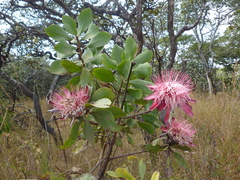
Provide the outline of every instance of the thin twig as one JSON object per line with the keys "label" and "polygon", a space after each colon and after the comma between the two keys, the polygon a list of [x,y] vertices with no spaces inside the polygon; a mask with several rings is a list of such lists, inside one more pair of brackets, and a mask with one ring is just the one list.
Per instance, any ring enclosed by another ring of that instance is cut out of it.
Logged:
{"label": "thin twig", "polygon": [[[55,116],[54,115],[53,119],[57,127],[58,132],[59,134],[59,138],[61,142],[62,146],[64,144],[63,141],[63,140],[60,129]],[[67,150],[63,149],[63,153],[64,159],[66,166],[67,168],[68,166],[66,151]]]}
{"label": "thin twig", "polygon": [[132,61],[131,66],[128,76],[125,90],[124,95],[124,97],[122,101],[121,109],[123,109],[123,108],[125,101],[127,93],[128,83],[129,85],[130,78],[132,71],[133,67],[135,64],[135,62],[133,62]]}
{"label": "thin twig", "polygon": [[148,151],[136,151],[138,152],[133,152],[126,154],[113,157],[110,158],[110,160],[112,160],[120,158],[129,156],[142,153],[146,152]]}
{"label": "thin twig", "polygon": [[139,113],[129,116],[121,117],[121,119],[127,119],[132,118],[136,116],[141,116],[139,115],[147,114],[151,112],[151,110],[147,110],[149,111],[146,111]]}

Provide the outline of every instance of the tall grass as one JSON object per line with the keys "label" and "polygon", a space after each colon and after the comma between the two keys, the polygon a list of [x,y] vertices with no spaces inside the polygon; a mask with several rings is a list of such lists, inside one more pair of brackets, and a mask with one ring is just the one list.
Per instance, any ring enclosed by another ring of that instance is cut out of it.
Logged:
{"label": "tall grass", "polygon": [[[187,169],[178,166],[173,163],[174,172],[171,179],[179,179],[208,180],[212,179],[221,180],[234,180],[240,179],[240,101],[235,101],[236,96],[225,93],[218,94],[210,99],[205,95],[196,93],[193,99],[197,100],[197,103],[193,104],[193,111],[195,116],[191,118],[187,117],[181,110],[177,111],[178,115],[188,118],[197,130],[197,135],[195,141],[196,147],[192,148],[192,152],[182,152],[182,155],[186,158],[188,165]],[[0,143],[0,157],[1,161],[0,168],[0,179],[4,180],[7,179],[11,180],[33,178],[47,177],[52,174],[64,174],[65,176],[69,174],[82,174],[91,171],[98,161],[98,157],[101,152],[99,145],[94,146],[88,145],[82,145],[80,140],[77,145],[66,150],[67,162],[65,161],[63,150],[59,149],[54,143],[53,139],[43,130],[36,120],[33,115],[24,116],[25,125],[20,126],[15,124],[11,132],[1,134]],[[133,174],[137,174],[138,159],[143,159],[147,165],[149,176],[147,174],[146,179],[151,175],[155,169],[161,171],[161,178],[163,178],[163,165],[162,157],[163,153],[159,153],[155,165],[151,167],[151,162],[147,153],[143,153],[129,158],[117,159],[110,166],[113,170],[117,167],[127,167]],[[123,154],[139,150],[144,143],[141,132],[136,131],[134,135],[134,145],[129,145],[124,142],[123,146],[118,148],[118,154]],[[57,123],[65,141],[70,131],[69,122],[61,121]],[[31,108],[32,104],[26,100],[24,105]],[[43,109],[47,112],[48,107],[43,102]],[[50,120],[51,114],[45,114]],[[50,124],[56,128],[56,124],[52,122]],[[24,111],[20,107],[19,112]]]}

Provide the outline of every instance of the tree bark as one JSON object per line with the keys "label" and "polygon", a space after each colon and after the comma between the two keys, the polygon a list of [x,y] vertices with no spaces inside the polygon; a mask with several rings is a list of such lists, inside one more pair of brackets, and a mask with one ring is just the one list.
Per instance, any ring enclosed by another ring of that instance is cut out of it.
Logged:
{"label": "tree bark", "polygon": [[4,71],[0,70],[0,76],[4,79],[10,83],[14,86],[21,90],[23,93],[23,94],[32,99],[34,103],[34,107],[36,114],[36,116],[41,125],[46,131],[47,132],[52,135],[53,138],[56,144],[59,144],[59,139],[57,135],[52,127],[48,125],[43,116],[40,103],[39,101],[39,97],[34,93],[27,88],[23,83],[19,82],[7,75]]}
{"label": "tree bark", "polygon": [[184,25],[175,35],[174,28],[174,14],[175,0],[168,0],[168,16],[167,21],[168,19],[168,25],[167,23],[169,37],[170,45],[170,52],[168,64],[167,63],[166,69],[168,70],[172,69],[175,62],[175,58],[177,53],[177,40],[184,32],[192,29],[198,25],[202,17],[204,11],[205,5],[205,0],[202,0],[202,6],[200,12],[200,13],[197,19],[191,26],[189,25]]}
{"label": "tree bark", "polygon": [[170,52],[169,59],[166,69],[168,70],[172,69],[173,65],[174,64],[177,51],[177,39],[174,33],[174,19],[173,21],[174,17],[173,18],[174,14],[174,5],[175,1],[173,0],[168,0],[168,25],[167,23],[169,37],[170,43]]}

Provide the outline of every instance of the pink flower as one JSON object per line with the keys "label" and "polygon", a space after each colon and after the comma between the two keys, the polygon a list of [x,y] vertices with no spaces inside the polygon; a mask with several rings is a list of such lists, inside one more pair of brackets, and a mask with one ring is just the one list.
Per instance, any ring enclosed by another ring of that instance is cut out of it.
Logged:
{"label": "pink flower", "polygon": [[186,121],[176,121],[175,118],[172,118],[170,122],[166,123],[167,124],[163,127],[161,127],[162,131],[168,134],[169,138],[171,139],[173,143],[176,143],[180,145],[184,145],[195,146],[193,143],[194,136],[196,132],[197,131],[193,129],[191,124],[187,124]]}
{"label": "pink flower", "polygon": [[150,110],[158,109],[158,111],[160,111],[164,109],[166,109],[166,115],[163,121],[167,121],[169,118],[170,112],[173,108],[178,107],[184,110],[189,116],[193,116],[193,114],[191,106],[187,103],[190,102],[195,102],[195,101],[191,99],[189,95],[193,88],[193,85],[191,79],[186,73],[174,71],[175,70],[170,70],[172,71],[165,71],[160,75],[153,78],[154,85],[147,85],[148,88],[152,91],[154,93],[144,98],[144,99],[149,100],[153,100],[153,104],[151,105]]}
{"label": "pink flower", "polygon": [[85,88],[73,87],[70,88],[70,90],[64,87],[59,90],[59,92],[55,92],[53,93],[49,102],[52,106],[54,108],[49,111],[51,112],[60,113],[62,116],[61,120],[62,118],[63,120],[67,119],[69,117],[78,117],[84,114],[84,105],[88,102],[89,98],[89,88],[87,85]]}

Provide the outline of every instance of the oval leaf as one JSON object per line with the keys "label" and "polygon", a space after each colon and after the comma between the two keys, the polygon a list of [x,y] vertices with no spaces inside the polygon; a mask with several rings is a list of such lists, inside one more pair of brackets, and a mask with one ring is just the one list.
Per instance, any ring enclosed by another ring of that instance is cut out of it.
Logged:
{"label": "oval leaf", "polygon": [[139,172],[141,180],[143,180],[145,175],[146,169],[146,165],[143,161],[142,158],[139,163]]}
{"label": "oval leaf", "polygon": [[153,55],[151,50],[146,50],[148,51],[143,52],[140,54],[134,59],[132,60],[137,63],[135,64],[137,65],[142,64],[148,62],[150,62],[152,58],[152,54]]}
{"label": "oval leaf", "polygon": [[85,121],[83,131],[83,133],[87,140],[89,142],[93,145],[95,141],[94,132],[94,131],[90,123],[86,120]]}
{"label": "oval leaf", "polygon": [[145,64],[141,64],[137,66],[137,67],[133,69],[133,73],[136,77],[141,78],[145,78],[149,77],[152,73],[152,69],[149,63],[143,63]]}
{"label": "oval leaf", "polygon": [[130,38],[127,39],[124,46],[125,51],[126,51],[130,54],[131,58],[132,59],[133,59],[137,49],[137,45],[134,39],[130,37]]}
{"label": "oval leaf", "polygon": [[117,66],[117,70],[120,75],[124,77],[124,79],[127,79],[131,68],[131,62],[129,60],[125,60],[123,61]]}
{"label": "oval leaf", "polygon": [[160,174],[158,171],[155,171],[152,176],[151,179],[152,180],[159,180]]}
{"label": "oval leaf", "polygon": [[149,84],[153,84],[154,83],[145,80],[139,79],[134,79],[136,80],[131,80],[129,83],[134,87],[137,89],[138,89],[142,90],[143,94],[150,94],[153,92],[145,85]]}
{"label": "oval leaf", "polygon": [[112,71],[106,69],[100,68],[95,68],[92,73],[98,80],[105,82],[113,82],[115,80],[113,75]]}
{"label": "oval leaf", "polygon": [[116,171],[116,175],[119,177],[123,178],[127,180],[135,180],[135,179],[132,174],[129,173],[127,169],[123,168],[117,168]]}
{"label": "oval leaf", "polygon": [[112,51],[111,55],[111,59],[112,59],[118,63],[118,64],[122,61],[121,57],[123,50],[124,52],[123,48],[119,47],[121,46],[115,45]]}
{"label": "oval leaf", "polygon": [[62,18],[62,21],[64,25],[65,30],[73,35],[77,35],[76,23],[75,21],[72,17],[64,15]]}
{"label": "oval leaf", "polygon": [[109,108],[109,107],[111,104],[111,100],[110,100],[107,98],[102,98],[104,99],[100,99],[93,103],[90,104],[93,106],[99,108]]}
{"label": "oval leaf", "polygon": [[185,168],[186,170],[188,167],[187,162],[186,161],[182,155],[176,152],[173,152],[173,157],[175,157],[176,161],[178,164],[179,165]]}
{"label": "oval leaf", "polygon": [[109,33],[105,32],[99,32],[96,36],[91,39],[87,46],[87,47],[91,49],[91,48],[95,48],[102,47],[107,44],[110,40],[112,36]]}
{"label": "oval leaf", "polygon": [[70,56],[76,53],[76,47],[73,46],[67,43],[65,40],[61,39],[59,43],[54,47],[55,50],[62,54],[64,54],[68,56]]}
{"label": "oval leaf", "polygon": [[71,132],[68,139],[66,140],[62,146],[60,146],[60,149],[65,149],[71,146],[76,141],[79,134],[78,135],[79,129],[79,127],[81,123],[80,121],[76,121],[72,127]]}
{"label": "oval leaf", "polygon": [[79,35],[85,31],[86,31],[89,26],[92,22],[92,12],[90,8],[86,8],[88,9],[85,9],[79,14],[77,19],[78,23],[78,32],[77,34]]}
{"label": "oval leaf", "polygon": [[103,98],[107,98],[111,100],[113,100],[115,97],[115,95],[112,90],[106,87],[102,87],[104,88],[100,88],[96,90],[91,98],[91,101],[96,101]]}
{"label": "oval leaf", "polygon": [[94,118],[99,124],[101,126],[114,132],[120,131],[121,130],[121,126],[118,125],[114,120],[114,118],[111,112],[108,111],[103,109],[99,109],[97,110],[96,110],[92,112],[91,113]]}
{"label": "oval leaf", "polygon": [[50,66],[50,70],[49,68],[50,73],[55,74],[62,75],[67,74],[68,71],[61,65],[61,60],[55,60],[55,62],[54,60]]}
{"label": "oval leaf", "polygon": [[50,25],[49,27],[45,28],[45,31],[47,35],[51,37],[55,40],[60,41],[61,39],[65,40],[69,40],[74,39],[65,32],[67,31],[64,31],[64,29],[58,25]]}
{"label": "oval leaf", "polygon": [[91,39],[96,36],[99,32],[99,27],[93,24],[90,24],[90,25],[86,33],[82,39],[87,40],[87,39]]}
{"label": "oval leaf", "polygon": [[142,97],[142,91],[139,89],[133,89],[129,88],[128,91],[128,93],[136,99],[141,99]]}
{"label": "oval leaf", "polygon": [[142,129],[143,129],[148,133],[152,135],[153,135],[155,131],[153,126],[151,124],[140,122],[138,122],[139,127]]}
{"label": "oval leaf", "polygon": [[69,73],[77,73],[81,72],[81,70],[82,68],[78,66],[74,63],[72,61],[66,60],[61,60],[61,64],[68,72]]}
{"label": "oval leaf", "polygon": [[92,75],[88,70],[84,68],[81,73],[80,78],[80,85],[83,87],[87,85],[91,85],[90,86],[92,85],[94,81],[94,77]]}
{"label": "oval leaf", "polygon": [[111,69],[116,70],[117,64],[117,62],[110,59],[106,54],[102,54],[101,56],[102,58],[102,62],[105,67]]}
{"label": "oval leaf", "polygon": [[117,118],[126,116],[126,112],[125,114],[122,109],[115,106],[110,106],[107,110],[111,112],[112,113],[114,118]]}

